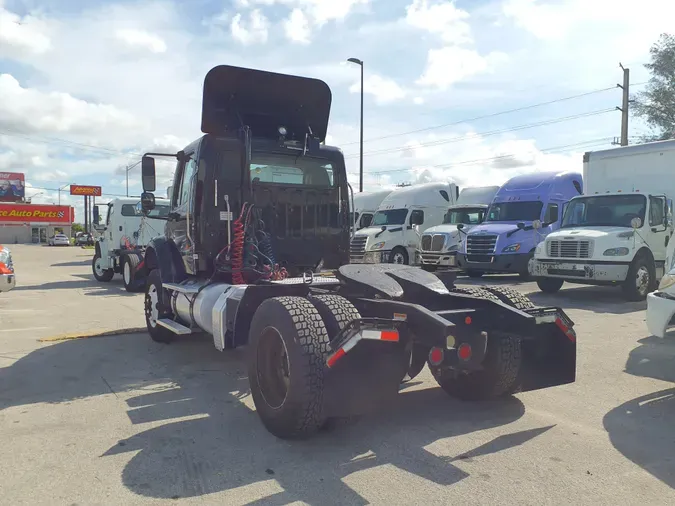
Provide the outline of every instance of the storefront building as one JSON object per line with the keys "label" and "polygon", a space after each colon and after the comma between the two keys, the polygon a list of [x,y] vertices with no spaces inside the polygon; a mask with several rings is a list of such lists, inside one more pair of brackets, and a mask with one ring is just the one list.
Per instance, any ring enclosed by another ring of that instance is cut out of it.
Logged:
{"label": "storefront building", "polygon": [[71,238],[71,229],[75,214],[74,208],[68,206],[28,204],[16,202],[18,203],[0,203],[0,244],[47,243],[48,239],[56,233],[63,233]]}

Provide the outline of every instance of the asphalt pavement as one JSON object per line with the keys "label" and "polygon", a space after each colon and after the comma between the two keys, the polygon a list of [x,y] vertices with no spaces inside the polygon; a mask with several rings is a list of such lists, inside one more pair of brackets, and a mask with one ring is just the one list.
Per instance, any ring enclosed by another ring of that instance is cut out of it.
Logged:
{"label": "asphalt pavement", "polygon": [[524,394],[495,402],[465,403],[451,399],[439,389],[427,369],[402,390],[397,403],[388,410],[300,442],[278,441],[260,424],[248,391],[243,350],[216,352],[208,336],[183,336],[170,345],[154,344],[144,332],[89,338],[76,338],[101,332],[143,327],[142,294],[125,293],[119,274],[109,283],[97,283],[91,274],[92,250],[71,247],[53,248],[34,245],[11,245],[17,272],[17,289],[0,295],[0,504],[148,504],[161,502],[277,505],[550,504],[664,505],[675,503],[675,336],[661,340],[649,335],[644,322],[646,304],[625,302],[616,288],[566,287],[557,295],[542,295],[533,283],[520,283],[518,278],[496,277],[471,283],[509,284],[530,295],[537,304],[562,306],[575,321],[578,338],[577,383]]}

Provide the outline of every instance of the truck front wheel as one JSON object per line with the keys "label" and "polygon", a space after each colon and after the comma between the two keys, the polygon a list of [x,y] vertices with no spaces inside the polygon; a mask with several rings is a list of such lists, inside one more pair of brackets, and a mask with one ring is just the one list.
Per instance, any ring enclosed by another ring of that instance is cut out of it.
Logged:
{"label": "truck front wheel", "polygon": [[452,397],[467,401],[480,401],[514,393],[518,388],[518,375],[520,370],[522,357],[521,352],[521,343],[519,338],[507,335],[492,335],[489,339],[482,370],[469,372],[464,372],[449,368],[439,368],[429,364],[432,374],[441,388]]}
{"label": "truck front wheel", "polygon": [[559,291],[564,284],[564,280],[553,278],[538,278],[536,282],[540,290],[545,293],[555,293]]}
{"label": "truck front wheel", "polygon": [[630,265],[626,279],[623,284],[623,289],[626,299],[630,301],[642,301],[646,299],[648,294],[652,288],[655,278],[655,267],[652,261],[644,254],[638,254]]}
{"label": "truck front wheel", "polygon": [[158,320],[165,318],[171,318],[171,312],[167,309],[166,298],[166,294],[163,288],[160,273],[158,269],[153,269],[148,276],[145,294],[145,313],[146,325],[151,338],[154,341],[162,343],[170,343],[176,335],[168,329],[159,325]]}
{"label": "truck front wheel", "polygon": [[114,275],[114,271],[106,266],[104,264],[99,251],[97,250],[92,260],[92,268],[93,274],[96,280],[100,282],[110,282]]}
{"label": "truck front wheel", "polygon": [[258,308],[253,317],[249,334],[249,359],[248,374],[252,397],[261,421],[270,433],[282,439],[294,439],[310,436],[324,424],[323,405],[323,388],[327,357],[330,351],[328,333],[319,313],[308,299],[300,297],[283,296],[265,300]]}

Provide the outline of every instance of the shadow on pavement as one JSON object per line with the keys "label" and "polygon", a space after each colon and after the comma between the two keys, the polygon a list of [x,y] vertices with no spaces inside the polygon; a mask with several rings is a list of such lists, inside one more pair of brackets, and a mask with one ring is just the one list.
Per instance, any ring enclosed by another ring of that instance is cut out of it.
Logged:
{"label": "shadow on pavement", "polygon": [[675,383],[675,335],[669,334],[664,339],[654,336],[647,337],[637,341],[640,345],[631,351],[627,360],[625,367],[625,372],[637,376],[652,378]]}
{"label": "shadow on pavement", "polygon": [[53,264],[52,263],[51,267],[79,267],[84,266],[91,265],[92,261],[90,256],[89,258],[78,261],[65,262]]}
{"label": "shadow on pavement", "polygon": [[390,464],[440,485],[451,485],[467,478],[468,474],[452,464],[458,460],[475,459],[523,444],[550,428],[546,427],[503,435],[464,454],[436,456],[425,448],[437,441],[508,424],[524,415],[524,406],[517,398],[510,398],[488,403],[462,403],[451,399],[439,388],[403,391],[394,405],[387,411],[319,434],[310,440],[290,442],[277,439],[265,430],[254,411],[245,404],[250,402],[243,349],[220,354],[212,348],[208,335],[180,339],[168,346],[152,342],[145,334],[131,335],[61,342],[35,351],[0,371],[0,409],[41,402],[59,403],[113,392],[127,407],[129,419],[135,425],[152,422],[156,427],[139,432],[105,451],[101,457],[129,452],[129,460],[122,474],[123,484],[136,494],[156,498],[195,497],[274,479],[284,490],[265,499],[264,504],[286,504],[295,500],[317,505],[336,504],[367,504],[367,500],[346,485],[344,478],[357,471]]}
{"label": "shadow on pavement", "polygon": [[123,282],[120,276],[116,276],[109,282],[99,282],[94,279],[92,275],[73,275],[72,278],[80,278],[60,281],[47,282],[42,284],[28,285],[18,285],[13,290],[19,291],[67,290],[72,289],[86,290],[82,294],[89,296],[95,295],[95,296],[111,294],[122,296],[134,296],[138,293],[127,292],[124,287]]}

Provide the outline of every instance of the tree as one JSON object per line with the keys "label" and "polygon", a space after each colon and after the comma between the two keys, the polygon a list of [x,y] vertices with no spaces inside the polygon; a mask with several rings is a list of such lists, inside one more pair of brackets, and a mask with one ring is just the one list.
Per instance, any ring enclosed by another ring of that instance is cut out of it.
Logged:
{"label": "tree", "polygon": [[644,91],[639,93],[634,97],[633,115],[642,119],[652,128],[653,134],[644,137],[643,141],[663,140],[675,138],[675,36],[664,33],[650,49],[651,62],[644,65],[651,73],[651,77]]}
{"label": "tree", "polygon": [[71,229],[71,233],[74,234],[78,233],[79,232],[84,232],[84,226],[78,223],[73,223]]}

